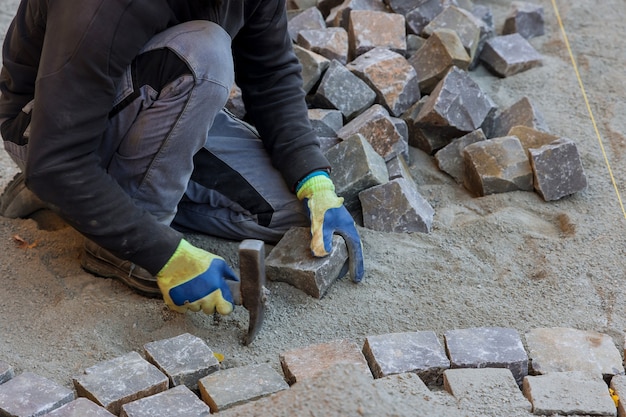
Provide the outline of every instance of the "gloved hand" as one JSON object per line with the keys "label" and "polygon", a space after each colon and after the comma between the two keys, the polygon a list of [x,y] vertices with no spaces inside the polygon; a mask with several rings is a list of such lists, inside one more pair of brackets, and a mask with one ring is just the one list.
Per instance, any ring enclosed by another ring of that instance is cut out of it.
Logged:
{"label": "gloved hand", "polygon": [[332,248],[332,238],[334,233],[339,234],[345,241],[348,251],[350,272],[354,282],[360,282],[364,274],[363,254],[361,241],[353,219],[343,204],[344,199],[336,195],[334,185],[326,171],[315,171],[303,179],[298,185],[296,192],[298,199],[305,202],[309,211],[311,223],[311,249],[314,256],[321,257],[328,255]]}
{"label": "gloved hand", "polygon": [[157,275],[157,283],[162,293],[166,305],[172,310],[183,313],[189,310],[196,312],[201,310],[207,314],[212,314],[216,311],[224,316],[231,313],[233,309],[233,297],[225,280],[240,280],[222,258],[194,246],[183,239],[170,259]]}

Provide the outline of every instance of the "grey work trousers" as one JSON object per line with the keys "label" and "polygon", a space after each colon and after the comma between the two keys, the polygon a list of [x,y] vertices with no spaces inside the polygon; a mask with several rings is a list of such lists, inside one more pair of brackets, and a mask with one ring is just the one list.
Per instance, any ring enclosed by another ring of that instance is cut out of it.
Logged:
{"label": "grey work trousers", "polygon": [[[175,26],[157,35],[147,44],[121,81],[114,107],[99,150],[102,164],[136,203],[150,212],[162,223],[169,224],[180,230],[198,232],[235,240],[253,238],[276,243],[291,226],[307,226],[309,221],[302,204],[289,189],[282,176],[274,167],[255,129],[224,110],[234,78],[230,36],[218,25],[205,21],[192,21]],[[159,53],[151,55],[151,60],[141,60],[149,53],[165,50],[173,52],[177,59],[184,62],[185,70],[179,73],[163,71],[167,65],[159,62]],[[6,149],[20,167],[24,168],[27,145],[19,147],[11,146]],[[150,63],[150,68],[140,68],[145,61]]]}

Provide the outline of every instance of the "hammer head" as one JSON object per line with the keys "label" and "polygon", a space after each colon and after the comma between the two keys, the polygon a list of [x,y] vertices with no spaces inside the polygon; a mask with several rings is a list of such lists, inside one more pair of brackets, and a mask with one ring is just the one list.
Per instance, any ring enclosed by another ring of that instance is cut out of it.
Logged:
{"label": "hammer head", "polygon": [[267,297],[265,269],[265,260],[264,241],[252,239],[248,239],[241,242],[239,246],[239,253],[240,281],[227,281],[233,296],[234,304],[241,305],[249,311],[249,325],[248,332],[243,341],[243,345],[250,345],[262,327]]}

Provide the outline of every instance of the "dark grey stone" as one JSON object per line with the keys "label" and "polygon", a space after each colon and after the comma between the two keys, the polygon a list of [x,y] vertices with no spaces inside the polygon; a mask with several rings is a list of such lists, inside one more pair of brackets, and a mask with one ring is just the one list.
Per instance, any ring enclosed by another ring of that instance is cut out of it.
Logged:
{"label": "dark grey stone", "polygon": [[427,0],[418,6],[412,9],[405,14],[407,28],[409,32],[418,35],[422,35],[423,29],[438,15],[444,10],[444,0]]}
{"label": "dark grey stone", "polygon": [[319,137],[337,137],[337,131],[343,127],[343,115],[339,110],[329,109],[308,109],[308,117],[314,130]]}
{"label": "dark grey stone", "polygon": [[492,37],[485,42],[480,55],[480,59],[486,67],[500,77],[507,77],[530,69],[542,65],[543,58],[540,53],[536,51],[532,45],[518,33]]}
{"label": "dark grey stone", "polygon": [[288,31],[293,43],[297,40],[299,32],[303,30],[318,29],[326,29],[326,24],[323,15],[317,7],[310,7],[293,16],[288,22]]}
{"label": "dark grey stone", "polygon": [[332,167],[331,176],[338,195],[344,198],[344,204],[349,211],[360,210],[360,202],[358,196],[360,192],[368,188],[386,183],[388,179],[388,173],[384,159],[375,151],[367,140],[361,134],[355,134],[327,151],[326,156]]}
{"label": "dark grey stone", "polygon": [[534,188],[542,197],[545,201],[553,201],[583,190],[587,187],[587,180],[576,145],[573,141],[565,138],[561,138],[547,145],[533,149],[529,149],[530,159],[534,177]]}
{"label": "dark grey stone", "polygon": [[323,74],[328,68],[330,64],[330,60],[314,52],[294,44],[293,49],[302,67],[303,90],[308,94],[320,80]]}
{"label": "dark grey stone", "polygon": [[343,65],[339,61],[333,60],[323,76],[319,86],[311,99],[311,103],[315,107],[339,109],[347,120],[352,119],[374,104],[376,98],[376,94],[367,84],[352,73]]}
{"label": "dark grey stone", "polygon": [[16,376],[4,383],[0,385],[0,416],[14,417],[29,416],[40,416],[64,405],[74,400],[74,392],[46,378],[30,372],[25,372]]}
{"label": "dark grey stone", "polygon": [[197,383],[199,379],[218,370],[220,366],[211,349],[200,337],[185,333],[172,338],[150,342],[144,345],[145,354],[147,359],[169,377],[171,386],[185,385],[192,390],[197,390]]}
{"label": "dark grey stone", "polygon": [[528,39],[545,34],[544,21],[544,11],[542,6],[533,3],[521,1],[513,1],[511,4],[511,10],[509,14],[505,19],[502,31],[503,35],[515,33],[519,33],[523,38]]}
{"label": "dark grey stone", "polygon": [[466,51],[472,60],[475,57],[480,39],[483,22],[468,11],[455,6],[451,6],[446,8],[438,15],[423,29],[422,34],[426,36],[430,36],[438,29],[453,29],[458,35]]}
{"label": "dark grey stone", "polygon": [[0,384],[1,384],[11,379],[14,375],[14,371],[12,367],[7,363],[2,361],[0,361]]}
{"label": "dark grey stone", "polygon": [[372,146],[377,153],[387,160],[406,151],[406,143],[398,130],[397,131],[395,120],[391,118],[387,110],[381,105],[375,104],[340,129],[337,133],[338,137],[345,140],[356,134],[361,134]]}
{"label": "dark grey stone", "polygon": [[444,333],[444,339],[451,364],[451,368],[505,368],[511,371],[518,385],[521,386],[523,379],[528,373],[528,357],[519,334],[515,329],[500,327],[480,327],[467,329],[451,330]]}
{"label": "dark grey stone", "polygon": [[86,397],[102,406],[115,415],[119,414],[122,406],[126,403],[164,391],[168,388],[169,380],[158,368],[144,359],[135,351],[128,354],[98,363],[84,370],[83,374],[73,378],[73,383],[78,396]]}
{"label": "dark grey stone", "polygon": [[348,257],[347,248],[343,239],[337,235],[333,236],[332,247],[330,255],[325,257],[313,257],[310,247],[311,237],[311,229],[306,227],[294,227],[287,231],[283,237],[269,254],[266,260],[266,268],[267,278],[274,281],[285,282],[301,290],[312,297],[319,299],[323,297],[332,284],[338,277]]}
{"label": "dark grey stone", "polygon": [[400,233],[415,232],[429,233],[432,225],[434,210],[430,205],[419,193],[413,184],[402,178],[397,178],[382,185],[376,186],[363,191],[358,195],[362,205],[363,223],[366,228],[379,231]]}
{"label": "dark grey stone", "polygon": [[464,183],[465,170],[465,163],[462,151],[467,145],[487,139],[486,138],[481,128],[475,131],[456,139],[438,151],[435,155],[435,160],[440,170],[450,175],[457,183],[462,184]]}
{"label": "dark grey stone", "polygon": [[512,129],[517,126],[526,126],[544,132],[548,132],[548,128],[540,111],[533,104],[528,97],[523,97],[509,107],[496,114],[493,120],[492,126],[489,132],[485,131],[486,137],[491,138],[507,136]]}
{"label": "dark grey stone", "polygon": [[450,362],[442,345],[434,332],[429,331],[394,333],[366,337],[363,349],[364,354],[375,378],[381,378],[389,375],[405,373],[415,373],[428,385],[442,385],[443,370],[450,368]]}
{"label": "dark grey stone", "polygon": [[300,46],[323,56],[330,60],[336,60],[343,64],[347,64],[348,52],[348,36],[347,32],[344,28],[334,27],[329,28],[301,30],[298,34],[296,43]]}
{"label": "dark grey stone", "polygon": [[111,413],[104,408],[85,398],[78,398],[45,415],[45,417],[114,417],[114,414]]}
{"label": "dark grey stone", "polygon": [[181,385],[148,397],[133,401],[122,406],[120,417],[169,417],[173,416],[196,417],[209,417],[210,413],[210,407],[199,399],[190,389],[183,385]]}

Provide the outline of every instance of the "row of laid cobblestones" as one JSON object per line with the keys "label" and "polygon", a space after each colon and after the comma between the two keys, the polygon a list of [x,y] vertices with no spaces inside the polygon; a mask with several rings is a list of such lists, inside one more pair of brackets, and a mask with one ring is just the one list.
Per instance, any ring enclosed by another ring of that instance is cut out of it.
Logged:
{"label": "row of laid cobblestones", "polygon": [[[15,375],[11,365],[0,361],[0,416],[114,416],[129,417],[180,416],[193,417],[228,411],[229,415],[246,415],[247,410],[263,406],[261,401],[270,399],[273,405],[295,401],[309,382],[321,377],[334,378],[329,372],[339,368],[347,369],[353,379],[371,381],[368,388],[377,391],[400,390],[418,411],[424,407],[430,416],[434,405],[444,415],[453,411],[448,404],[438,404],[431,390],[443,390],[456,400],[456,412],[466,401],[498,407],[493,415],[537,414],[626,416],[623,405],[616,400],[620,394],[626,396],[626,380],[621,354],[610,337],[602,333],[565,328],[539,328],[525,333],[526,349],[519,333],[514,329],[498,327],[481,327],[445,331],[442,344],[434,332],[424,331],[385,334],[367,337],[362,346],[351,340],[337,340],[283,352],[279,357],[282,375],[267,363],[223,369],[206,341],[187,333],[172,338],[146,343],[143,354],[133,352],[95,364],[73,378],[74,391],[30,371]],[[345,395],[351,395],[347,385]]]}

